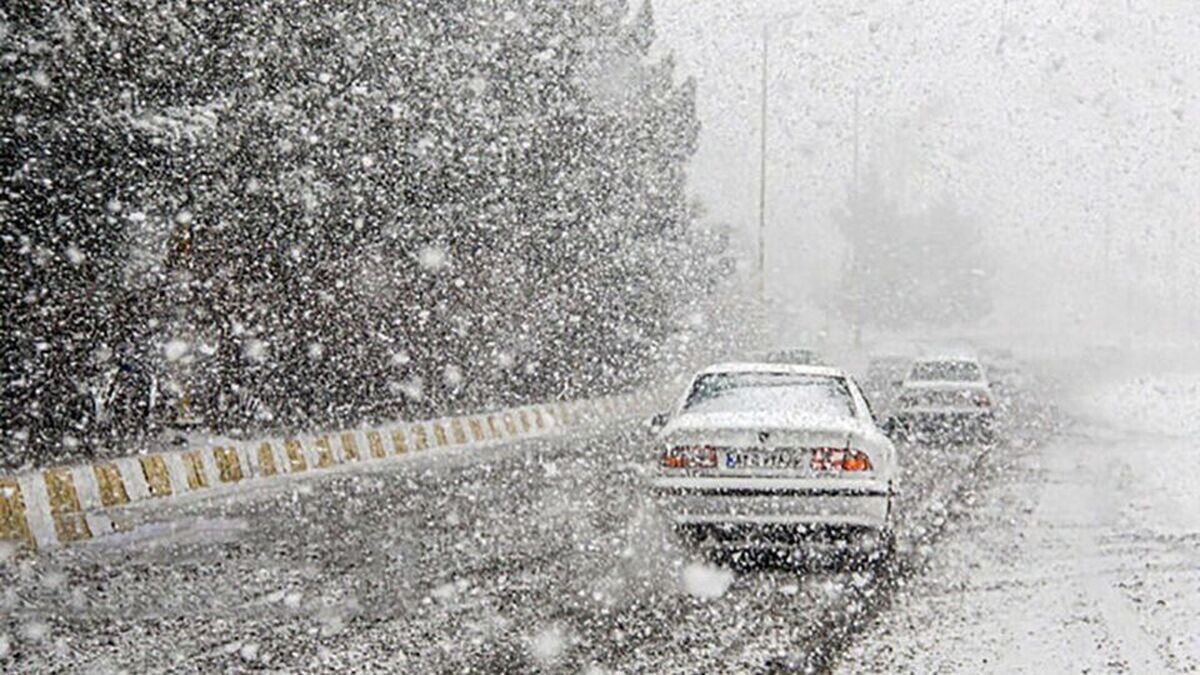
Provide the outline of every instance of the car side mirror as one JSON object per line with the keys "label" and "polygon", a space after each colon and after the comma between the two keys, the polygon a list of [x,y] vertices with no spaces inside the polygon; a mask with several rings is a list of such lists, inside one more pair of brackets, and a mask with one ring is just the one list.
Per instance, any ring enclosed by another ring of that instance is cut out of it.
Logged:
{"label": "car side mirror", "polygon": [[667,424],[669,420],[669,413],[661,412],[656,414],[655,414],[647,420],[647,429],[653,434],[655,434],[662,430]]}
{"label": "car side mirror", "polygon": [[883,433],[890,438],[894,437],[897,429],[897,421],[894,416],[890,416],[882,422],[879,426]]}

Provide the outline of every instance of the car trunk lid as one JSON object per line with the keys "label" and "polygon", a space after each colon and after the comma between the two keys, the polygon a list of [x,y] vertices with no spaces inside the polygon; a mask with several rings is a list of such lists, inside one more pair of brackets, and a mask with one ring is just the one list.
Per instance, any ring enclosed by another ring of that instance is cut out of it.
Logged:
{"label": "car trunk lid", "polygon": [[[664,468],[686,471],[690,475],[764,477],[822,477],[860,472],[841,471],[841,463],[849,453],[861,450],[860,435],[852,424],[838,421],[804,428],[746,424],[714,425],[676,424],[663,435]],[[678,459],[672,463],[667,459],[671,454]]]}

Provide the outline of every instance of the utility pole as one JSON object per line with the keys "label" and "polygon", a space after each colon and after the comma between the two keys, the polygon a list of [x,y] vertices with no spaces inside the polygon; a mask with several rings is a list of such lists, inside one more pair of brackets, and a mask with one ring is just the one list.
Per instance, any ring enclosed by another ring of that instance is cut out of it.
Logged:
{"label": "utility pole", "polygon": [[858,194],[860,183],[860,173],[859,169],[860,163],[860,89],[856,81],[854,92],[853,146],[853,189],[856,199]]}
{"label": "utility pole", "polygon": [[[859,85],[856,80],[854,91],[853,132],[852,193],[852,207],[857,213],[860,188],[860,98]],[[864,318],[864,306],[866,299],[866,290],[860,270],[860,263],[856,254],[851,267],[853,283],[857,288],[854,299],[855,313],[853,340],[854,348],[859,349],[862,345],[862,326]]]}
{"label": "utility pole", "polygon": [[[771,25],[799,17],[804,11],[796,11],[789,14],[764,20],[761,30],[762,50],[760,66],[760,153],[758,211],[758,241],[757,288],[759,305],[765,309],[767,305],[766,272],[766,249],[765,240],[766,218],[767,167],[768,104],[769,96],[769,46]],[[858,192],[859,166],[858,111],[858,90],[856,85],[855,93],[854,148],[854,191],[856,197]]]}
{"label": "utility pole", "polygon": [[766,302],[765,236],[766,216],[767,140],[769,28],[769,24],[764,23],[762,30],[762,47],[760,101],[760,165],[758,209],[759,213],[758,234],[758,296],[760,304],[765,308]]}

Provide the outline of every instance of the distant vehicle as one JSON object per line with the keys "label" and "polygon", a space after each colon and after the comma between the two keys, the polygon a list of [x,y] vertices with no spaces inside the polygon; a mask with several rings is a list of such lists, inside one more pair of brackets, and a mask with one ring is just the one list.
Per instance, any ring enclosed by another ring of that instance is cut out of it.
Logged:
{"label": "distant vehicle", "polygon": [[976,358],[969,356],[922,357],[915,360],[899,394],[896,411],[888,422],[889,430],[907,437],[944,441],[993,440],[995,433],[995,404],[990,385],[983,367]]}
{"label": "distant vehicle", "polygon": [[757,356],[756,360],[768,363],[822,366],[827,364],[820,354],[816,350],[805,348],[789,348],[772,350]]}
{"label": "distant vehicle", "polygon": [[893,495],[898,473],[895,447],[878,426],[855,381],[835,368],[787,364],[743,363],[712,366],[696,375],[673,413],[658,415],[652,421],[660,451],[652,487],[658,502],[688,542],[705,549],[742,550],[746,549],[842,551],[863,552],[869,560],[882,560],[892,553]]}

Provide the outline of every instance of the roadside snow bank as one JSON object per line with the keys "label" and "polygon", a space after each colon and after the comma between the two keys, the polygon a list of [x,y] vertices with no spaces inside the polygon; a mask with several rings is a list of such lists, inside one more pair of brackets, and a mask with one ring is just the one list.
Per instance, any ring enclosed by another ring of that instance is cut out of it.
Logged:
{"label": "roadside snow bank", "polygon": [[1071,410],[1082,421],[1096,426],[1130,432],[1172,436],[1193,436],[1200,433],[1200,373],[1161,375],[1143,375],[1106,383],[1079,393],[1072,397]]}
{"label": "roadside snow bank", "polygon": [[[1081,452],[1095,447],[1098,461],[1107,461],[1112,479],[1118,483],[1111,488],[1122,495],[1120,507],[1128,523],[1136,529],[1170,537],[1200,534],[1200,492],[1194,488],[1200,481],[1200,373],[1142,375],[1108,382],[1077,393],[1068,404],[1081,424],[1080,431],[1087,441]],[[1101,449],[1118,448],[1105,459]]]}

